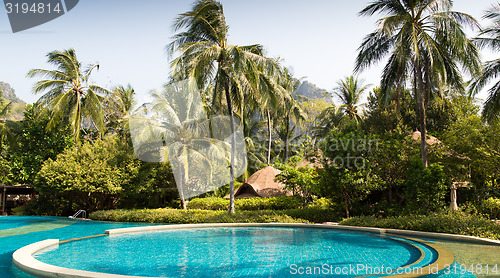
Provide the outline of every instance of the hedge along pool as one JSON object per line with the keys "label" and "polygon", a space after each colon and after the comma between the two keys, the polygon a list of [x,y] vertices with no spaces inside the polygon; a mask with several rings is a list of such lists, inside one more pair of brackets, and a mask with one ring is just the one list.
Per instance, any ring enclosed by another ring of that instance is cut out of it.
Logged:
{"label": "hedge along pool", "polygon": [[[216,227],[175,225],[168,225],[173,229],[131,233],[103,235],[98,237],[74,240],[55,245],[36,254],[36,259],[46,263],[63,267],[105,273],[154,277],[274,277],[305,275],[308,270],[316,272],[316,277],[351,277],[380,272],[382,267],[387,270],[410,265],[415,268],[431,265],[439,259],[435,247],[417,239],[408,239],[371,233],[363,233],[332,229],[297,227],[282,225],[275,227],[257,225],[241,227],[221,226]],[[25,227],[46,222],[46,225],[69,225],[50,230],[32,232],[37,237],[25,242],[18,242],[24,235],[11,235],[12,241],[21,246],[48,238],[58,238],[62,241],[71,238],[101,234],[107,229],[136,226],[140,224],[131,224],[68,220],[63,218],[39,218],[23,218],[24,224],[16,223],[17,227]],[[438,277],[474,277],[473,275],[456,266],[446,273],[446,269],[440,271]],[[31,277],[15,269],[8,260],[7,269],[8,277]],[[382,277],[388,275],[382,274],[371,277]]]}

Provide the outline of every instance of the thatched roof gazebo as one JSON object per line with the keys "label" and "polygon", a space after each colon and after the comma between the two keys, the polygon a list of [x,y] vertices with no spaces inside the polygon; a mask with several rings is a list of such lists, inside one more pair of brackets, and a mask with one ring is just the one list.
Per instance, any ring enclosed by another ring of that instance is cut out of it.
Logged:
{"label": "thatched roof gazebo", "polygon": [[[426,143],[431,146],[438,144],[438,145],[441,144],[441,141],[435,137],[427,134],[426,139]],[[420,142],[421,138],[421,132],[417,130],[415,132],[408,136],[410,137],[414,140]]]}
{"label": "thatched roof gazebo", "polygon": [[[271,166],[268,166],[256,172],[251,176],[236,190],[235,194],[235,198],[239,199],[244,198],[266,197],[287,196],[292,196],[291,192],[287,190],[283,184],[274,181],[275,178],[281,171]],[[229,194],[224,197],[229,199]]]}

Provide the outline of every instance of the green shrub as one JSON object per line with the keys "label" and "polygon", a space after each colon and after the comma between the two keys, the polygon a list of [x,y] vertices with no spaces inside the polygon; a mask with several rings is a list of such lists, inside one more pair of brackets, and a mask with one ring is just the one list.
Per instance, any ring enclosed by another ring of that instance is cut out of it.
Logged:
{"label": "green shrub", "polygon": [[[236,199],[235,202],[235,206],[236,210],[276,210],[293,209],[298,208],[302,205],[297,198],[293,197],[283,196],[278,197],[264,198],[258,198]],[[188,204],[188,209],[216,210],[228,210],[229,206],[229,199],[220,198],[212,197],[207,197],[205,198],[195,198],[191,200]]]}
{"label": "green shrub", "polygon": [[188,206],[189,209],[214,210],[228,210],[229,206],[229,199],[220,198],[216,197],[206,197],[204,198],[194,198],[189,201]]}
{"label": "green shrub", "polygon": [[96,211],[91,213],[89,217],[94,220],[129,222],[169,223],[176,224],[201,223],[268,223],[272,222],[283,223],[315,223],[332,222],[340,220],[339,214],[332,210],[314,209],[267,210],[251,211],[237,210],[235,214],[231,214],[226,210],[206,210],[196,209],[182,210],[176,209],[164,208],[162,209],[147,209],[125,210],[116,210]]}
{"label": "green shrub", "polygon": [[409,230],[444,233],[448,233],[481,237],[495,239],[500,239],[500,226],[492,221],[480,215],[471,215],[458,211],[453,212],[449,211],[440,213],[433,213],[426,215],[411,215],[391,217],[386,218],[371,216],[362,216],[345,219],[340,222],[341,225],[360,226]]}
{"label": "green shrub", "polygon": [[306,166],[297,168],[298,164],[302,162],[302,158],[298,156],[294,156],[290,158],[289,163],[285,164],[278,163],[274,166],[282,172],[276,176],[274,180],[284,184],[286,188],[290,190],[294,195],[299,196],[299,192],[304,202],[308,202],[312,200],[314,195],[317,195],[319,177],[316,169],[306,165]]}
{"label": "green shrub", "polygon": [[90,218],[96,220],[101,220],[127,222],[171,223],[176,224],[205,223],[267,223],[271,222],[292,223],[300,223],[305,221],[301,219],[295,219],[285,214],[278,214],[271,211],[258,212],[256,211],[238,211],[234,214],[220,210],[205,210],[193,209],[189,210],[169,209],[144,209],[140,210],[118,210],[98,211],[91,213]]}
{"label": "green shrub", "polygon": [[337,222],[342,219],[342,215],[341,210],[326,209],[316,208],[306,208],[302,209],[293,209],[282,211],[286,214],[296,219],[301,219],[306,220],[311,223]]}
{"label": "green shrub", "polygon": [[450,182],[444,171],[442,166],[438,164],[431,164],[427,167],[424,167],[422,163],[419,159],[415,159],[412,163],[412,166],[408,169],[407,178],[404,189],[407,202],[407,205],[415,211],[429,212],[439,210],[445,206],[444,202],[448,187],[449,189]]}
{"label": "green shrub", "polygon": [[500,216],[500,199],[498,198],[490,197],[490,198],[484,201],[483,205],[486,211],[487,211],[491,218],[499,218]]}
{"label": "green shrub", "polygon": [[327,209],[331,208],[333,205],[333,203],[331,199],[327,198],[319,198],[314,200],[306,206],[308,207],[306,208],[312,208]]}

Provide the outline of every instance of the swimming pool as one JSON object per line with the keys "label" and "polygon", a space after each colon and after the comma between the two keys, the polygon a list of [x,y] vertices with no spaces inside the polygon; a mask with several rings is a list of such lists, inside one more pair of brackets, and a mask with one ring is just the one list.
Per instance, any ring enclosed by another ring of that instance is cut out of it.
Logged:
{"label": "swimming pool", "polygon": [[[310,271],[313,277],[353,277],[367,274],[371,277],[383,277],[389,274],[377,274],[389,270],[405,270],[401,266],[423,267],[445,262],[438,253],[447,253],[446,249],[432,243],[432,239],[422,240],[417,238],[325,228],[320,225],[248,224],[175,225],[147,227],[143,224],[132,223],[115,223],[71,220],[66,218],[48,217],[1,217],[0,246],[3,252],[0,256],[0,277],[15,278],[32,277],[14,268],[11,261],[13,251],[25,245],[50,238],[59,238],[61,242],[33,255],[40,261],[60,267],[106,273],[152,277],[280,277],[307,276]],[[443,271],[431,277],[475,277],[467,272],[447,273]],[[141,232],[129,229],[150,229]],[[91,238],[80,238],[92,235],[99,235]],[[104,230],[109,230],[109,234],[103,234]],[[458,265],[451,260],[452,267]]]}
{"label": "swimming pool", "polygon": [[[180,277],[184,276],[195,277],[282,277],[293,272],[293,268],[320,267],[326,264],[339,268],[349,268],[353,265],[375,268],[394,269],[416,262],[421,256],[420,250],[413,245],[387,237],[360,233],[349,233],[328,229],[265,227],[228,227],[226,228],[202,228],[182,229],[97,237],[60,244],[58,248],[39,253],[34,257],[45,263],[62,267],[91,271],[127,275],[161,277]],[[370,274],[364,270],[360,270],[355,276]],[[427,248],[430,261],[435,259],[431,251]]]}

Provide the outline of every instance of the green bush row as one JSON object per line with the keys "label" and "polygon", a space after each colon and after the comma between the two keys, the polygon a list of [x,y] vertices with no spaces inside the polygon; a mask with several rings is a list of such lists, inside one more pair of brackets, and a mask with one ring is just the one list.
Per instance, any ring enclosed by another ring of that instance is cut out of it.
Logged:
{"label": "green bush row", "polygon": [[237,210],[235,214],[231,214],[227,211],[221,210],[204,210],[196,209],[182,210],[176,209],[164,208],[163,209],[105,210],[92,212],[89,217],[94,220],[110,221],[131,222],[165,223],[178,224],[201,223],[268,223],[272,222],[287,223],[316,223],[331,222],[339,220],[338,215],[332,211],[318,208],[302,209],[279,210],[277,211],[269,210],[251,211]]}
{"label": "green bush row", "polygon": [[372,216],[362,216],[345,219],[339,223],[342,225],[359,226],[413,230],[430,232],[447,233],[474,236],[493,239],[500,240],[500,225],[480,215],[473,215],[458,211],[454,212],[433,213],[428,215],[411,215],[390,217],[384,218]]}
{"label": "green bush row", "polygon": [[[279,197],[263,198],[258,198],[236,199],[235,202],[235,206],[236,210],[280,210],[300,208],[301,204],[300,202],[296,197],[280,196]],[[189,201],[188,206],[189,209],[214,210],[228,210],[229,206],[229,199],[220,198],[214,197],[207,197],[205,198],[195,198]]]}

